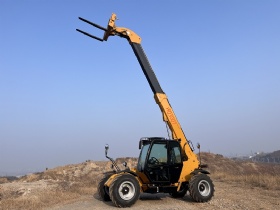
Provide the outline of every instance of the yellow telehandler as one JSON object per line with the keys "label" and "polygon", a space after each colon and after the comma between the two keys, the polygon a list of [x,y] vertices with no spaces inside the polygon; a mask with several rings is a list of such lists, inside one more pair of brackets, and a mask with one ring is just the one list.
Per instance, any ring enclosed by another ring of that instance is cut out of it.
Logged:
{"label": "yellow telehandler", "polygon": [[117,19],[116,14],[112,13],[106,28],[79,17],[79,19],[95,27],[104,31],[104,37],[100,38],[92,35],[79,29],[75,30],[99,41],[106,41],[111,36],[118,36],[127,39],[133,50],[137,58],[145,76],[154,94],[154,99],[159,106],[163,116],[163,121],[166,123],[172,134],[172,138],[168,139],[161,137],[149,137],[141,138],[139,142],[140,155],[138,160],[137,167],[132,169],[128,168],[121,170],[113,159],[107,156],[109,146],[105,145],[105,154],[108,159],[112,161],[113,171],[106,172],[98,185],[98,192],[103,201],[112,201],[118,207],[130,207],[138,200],[141,192],[148,193],[169,193],[172,197],[179,198],[185,196],[187,190],[195,202],[207,202],[214,196],[214,186],[212,181],[208,175],[210,173],[202,168],[207,167],[201,164],[198,156],[194,153],[194,149],[190,141],[186,138],[169,102],[167,96],[163,91],[149,62],[141,45],[141,38],[134,32],[127,28],[121,27],[117,27],[115,23]]}

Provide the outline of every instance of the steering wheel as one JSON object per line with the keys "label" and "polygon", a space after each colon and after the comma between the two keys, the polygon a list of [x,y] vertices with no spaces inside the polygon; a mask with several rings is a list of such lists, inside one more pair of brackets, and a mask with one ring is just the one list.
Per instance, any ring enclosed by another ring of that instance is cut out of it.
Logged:
{"label": "steering wheel", "polygon": [[157,158],[153,157],[152,156],[149,160],[149,163],[153,165],[158,165],[159,164],[159,160]]}

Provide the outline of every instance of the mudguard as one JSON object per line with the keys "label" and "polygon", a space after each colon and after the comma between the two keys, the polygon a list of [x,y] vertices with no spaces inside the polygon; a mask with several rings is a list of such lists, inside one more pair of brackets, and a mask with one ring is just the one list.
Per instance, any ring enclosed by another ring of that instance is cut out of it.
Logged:
{"label": "mudguard", "polygon": [[200,173],[206,174],[210,174],[211,173],[203,169],[196,169],[190,174],[195,175],[196,175]]}

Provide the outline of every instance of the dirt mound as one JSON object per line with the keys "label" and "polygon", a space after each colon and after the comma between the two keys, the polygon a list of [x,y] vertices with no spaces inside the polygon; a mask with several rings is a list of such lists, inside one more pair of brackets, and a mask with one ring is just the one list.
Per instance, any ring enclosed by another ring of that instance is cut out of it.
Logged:
{"label": "dirt mound", "polygon": [[[104,172],[111,171],[112,169],[111,167],[112,165],[110,161],[88,161],[78,164],[74,164],[58,167],[41,172],[27,175],[20,178],[21,179],[14,180],[14,182],[32,182],[42,180],[47,180],[67,182],[73,182],[86,183],[97,184],[102,177]],[[214,175],[221,174],[221,173],[234,176],[243,175],[264,175],[262,174],[277,176],[280,172],[280,164],[271,164],[254,162],[246,161],[239,161],[221,156],[223,155],[203,152],[201,154],[201,163],[208,166],[207,170]],[[125,157],[117,158],[116,161],[120,169],[126,168],[121,164],[127,161],[127,166],[131,168],[135,167],[137,163],[137,158]],[[7,178],[1,178],[2,182],[0,183],[10,182]]]}
{"label": "dirt mound", "polygon": [[[32,182],[42,180],[66,181],[79,182],[96,182],[102,177],[104,172],[112,171],[111,162],[107,161],[88,161],[78,164],[74,164],[58,167],[51,169],[45,170],[47,171],[31,174],[24,176],[17,180],[17,182]],[[120,169],[124,169],[122,163],[126,161],[128,167],[134,167],[137,162],[137,158],[130,158],[117,158],[116,161]]]}
{"label": "dirt mound", "polygon": [[[7,178],[0,178],[0,203],[1,209],[22,209],[22,206],[30,206],[35,207],[27,209],[41,209],[54,204],[66,202],[70,200],[74,200],[78,198],[82,195],[88,195],[92,194],[99,181],[103,176],[103,173],[112,170],[110,161],[87,161],[79,164],[74,164],[58,167],[41,172],[27,175],[12,181]],[[121,162],[126,161],[128,166],[132,167],[136,164],[137,158],[118,158],[117,163],[121,169],[125,169]]]}

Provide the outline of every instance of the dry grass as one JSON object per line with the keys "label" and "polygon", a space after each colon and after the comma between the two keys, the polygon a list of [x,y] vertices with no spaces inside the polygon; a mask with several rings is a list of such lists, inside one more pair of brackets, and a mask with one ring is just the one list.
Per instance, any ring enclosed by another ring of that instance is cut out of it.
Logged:
{"label": "dry grass", "polygon": [[280,165],[278,164],[259,163],[247,161],[238,161],[225,158],[221,155],[218,155],[206,153],[202,153],[202,162],[209,164],[209,170],[211,173],[211,178],[219,180],[229,182],[236,182],[241,183],[249,187],[258,187],[270,190],[280,190]]}
{"label": "dry grass", "polygon": [[280,190],[280,177],[278,176],[267,174],[260,174],[252,175],[254,174],[246,175],[247,174],[241,175],[234,175],[228,174],[221,172],[217,172],[212,175],[213,180],[214,179],[215,179],[228,182],[238,182],[244,184],[245,186],[258,187],[270,190]]}

